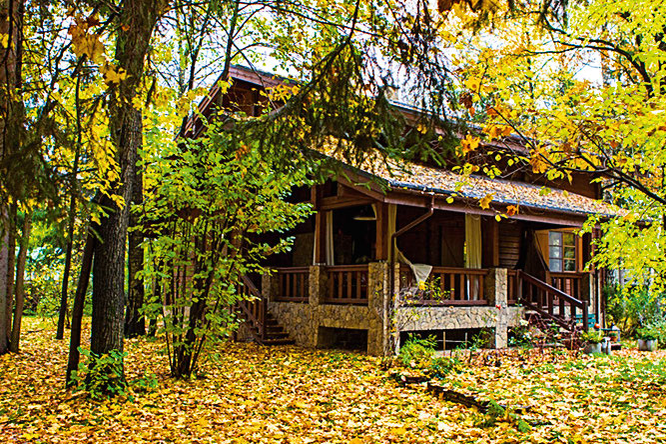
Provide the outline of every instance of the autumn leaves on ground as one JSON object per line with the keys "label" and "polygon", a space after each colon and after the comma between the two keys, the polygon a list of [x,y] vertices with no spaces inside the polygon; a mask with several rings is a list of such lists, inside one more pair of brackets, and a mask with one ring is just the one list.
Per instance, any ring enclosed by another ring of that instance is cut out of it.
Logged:
{"label": "autumn leaves on ground", "polygon": [[475,409],[435,398],[420,385],[401,386],[389,376],[394,369],[388,368],[377,358],[340,351],[315,351],[294,347],[264,347],[252,344],[226,343],[215,360],[207,362],[199,379],[187,381],[169,379],[166,359],[159,354],[160,341],[127,340],[126,374],[132,385],[132,396],[93,402],[82,394],[63,390],[63,375],[66,362],[66,341],[55,341],[52,320],[28,319],[22,354],[0,356],[0,420],[3,442],[130,442],[295,443],[328,442],[356,443],[399,442],[655,442],[666,439],[665,352],[643,353],[631,349],[609,357],[576,356],[566,353],[513,350],[500,354],[474,355],[470,365],[468,351],[460,355],[460,371],[449,373],[441,383],[451,390],[510,407],[502,416],[481,413]]}

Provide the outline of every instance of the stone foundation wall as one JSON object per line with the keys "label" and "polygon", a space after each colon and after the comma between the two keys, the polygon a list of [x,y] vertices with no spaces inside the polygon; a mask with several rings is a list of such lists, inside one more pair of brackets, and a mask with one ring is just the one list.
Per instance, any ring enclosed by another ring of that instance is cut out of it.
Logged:
{"label": "stone foundation wall", "polygon": [[[272,301],[269,294],[265,294],[269,301],[269,309],[297,344],[308,347],[315,347],[319,345],[319,327],[350,329],[362,329],[368,331],[368,342],[367,353],[375,355],[389,354],[393,352],[391,344],[397,344],[395,340],[401,331],[493,328],[495,332],[494,345],[499,349],[507,346],[507,329],[518,325],[524,314],[524,308],[507,306],[507,269],[493,269],[487,278],[484,293],[493,306],[444,306],[400,307],[391,311],[388,295],[389,267],[386,263],[369,263],[368,276],[368,306],[319,304],[320,296],[326,288],[326,275],[323,266],[310,266],[309,289],[309,299],[307,303],[280,302]],[[264,282],[264,290],[274,288],[271,282]]]}
{"label": "stone foundation wall", "polygon": [[280,324],[294,341],[299,345],[307,347],[316,347],[316,335],[317,327],[311,307],[308,303],[276,302],[268,302],[268,309],[276,318]]}

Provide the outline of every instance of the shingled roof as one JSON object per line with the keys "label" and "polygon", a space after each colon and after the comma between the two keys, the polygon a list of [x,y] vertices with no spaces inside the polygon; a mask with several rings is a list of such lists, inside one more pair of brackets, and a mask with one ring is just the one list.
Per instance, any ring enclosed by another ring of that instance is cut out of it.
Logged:
{"label": "shingled roof", "polygon": [[461,174],[448,170],[426,166],[409,162],[398,162],[394,160],[387,160],[376,154],[367,155],[361,165],[353,166],[334,150],[322,150],[326,157],[332,158],[358,173],[383,181],[391,189],[398,189],[447,195],[462,199],[477,200],[493,195],[490,204],[517,205],[536,209],[562,212],[581,215],[589,215],[596,214],[608,217],[612,217],[625,214],[624,210],[612,204],[563,190],[520,182],[501,179],[492,179],[486,176]]}

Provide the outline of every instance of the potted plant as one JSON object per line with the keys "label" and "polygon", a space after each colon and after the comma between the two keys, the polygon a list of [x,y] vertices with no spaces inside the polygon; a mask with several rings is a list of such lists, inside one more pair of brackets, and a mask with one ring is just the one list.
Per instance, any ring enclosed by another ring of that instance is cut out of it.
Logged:
{"label": "potted plant", "polygon": [[638,329],[638,349],[641,351],[655,351],[657,348],[658,331],[650,326],[646,326]]}
{"label": "potted plant", "polygon": [[603,333],[597,330],[591,330],[586,332],[581,333],[580,338],[585,344],[583,350],[585,354],[602,353],[601,344],[604,338]]}

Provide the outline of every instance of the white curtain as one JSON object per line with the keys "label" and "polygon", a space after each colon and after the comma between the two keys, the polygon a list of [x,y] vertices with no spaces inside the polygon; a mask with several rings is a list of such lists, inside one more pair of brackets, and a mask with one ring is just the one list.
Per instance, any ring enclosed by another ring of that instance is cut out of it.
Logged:
{"label": "white curtain", "polygon": [[[395,251],[397,262],[408,265],[412,271],[416,280],[417,285],[426,281],[433,267],[431,265],[423,264],[414,264],[406,258],[402,252],[397,248],[397,239],[394,239],[393,248],[389,248],[389,263],[393,262],[392,254]],[[387,235],[390,240],[396,231],[397,207],[395,204],[389,204],[388,209],[388,229]]]}

